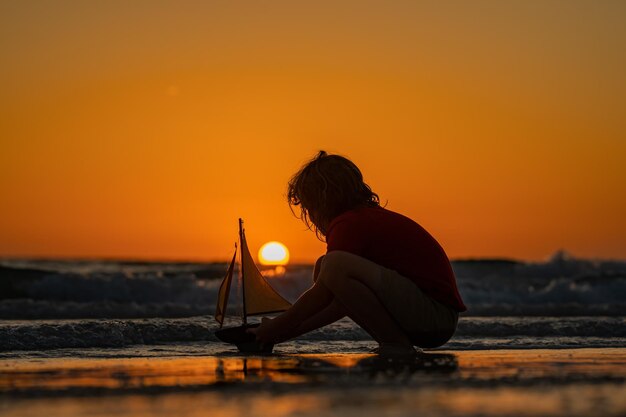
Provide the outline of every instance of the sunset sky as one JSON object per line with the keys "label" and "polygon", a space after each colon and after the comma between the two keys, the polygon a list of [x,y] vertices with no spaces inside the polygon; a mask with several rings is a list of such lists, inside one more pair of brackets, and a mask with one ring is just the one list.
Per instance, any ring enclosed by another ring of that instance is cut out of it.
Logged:
{"label": "sunset sky", "polygon": [[225,260],[232,256],[239,216],[244,218],[252,253],[269,240],[284,242],[296,262],[315,260],[326,248],[290,211],[285,199],[286,182],[301,165],[321,149],[351,157],[387,206],[417,220],[439,240],[451,258],[496,257],[542,260],[561,247],[580,257],[626,258],[626,1],[469,1],[424,3],[415,1],[180,1],[133,1],[0,1],[0,256],[149,258],[154,259]]}

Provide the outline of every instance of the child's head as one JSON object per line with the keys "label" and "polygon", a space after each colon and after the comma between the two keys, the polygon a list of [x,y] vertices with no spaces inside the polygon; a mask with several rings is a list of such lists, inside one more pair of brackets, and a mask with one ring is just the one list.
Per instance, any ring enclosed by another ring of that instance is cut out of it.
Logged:
{"label": "child's head", "polygon": [[329,155],[324,151],[320,151],[314,158],[303,166],[290,180],[288,186],[287,199],[293,212],[293,206],[300,206],[300,217],[309,228],[313,228],[318,236],[325,236],[327,228],[332,219],[346,211],[363,206],[379,206],[379,198],[363,180],[362,174],[356,165],[347,158],[337,155]]}

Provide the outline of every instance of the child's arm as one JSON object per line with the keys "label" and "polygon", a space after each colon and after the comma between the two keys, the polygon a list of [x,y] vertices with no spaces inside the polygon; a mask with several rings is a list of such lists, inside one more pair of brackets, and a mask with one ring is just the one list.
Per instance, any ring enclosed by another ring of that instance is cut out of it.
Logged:
{"label": "child's arm", "polygon": [[337,301],[334,301],[326,307],[303,322],[296,328],[290,332],[283,334],[279,337],[277,342],[283,342],[297,337],[301,335],[320,328],[333,323],[341,319],[347,315],[344,309]]}
{"label": "child's arm", "polygon": [[[246,330],[256,335],[259,342],[274,343],[280,339],[290,338],[299,333],[298,328],[305,322],[324,310],[333,302],[334,298],[331,292],[323,286],[320,282],[316,282],[313,286],[302,295],[288,310],[271,320],[264,320],[259,327]],[[334,316],[337,321],[340,317],[336,317],[335,313],[324,312],[321,317],[313,319],[306,327],[319,327],[325,324],[329,324]]]}

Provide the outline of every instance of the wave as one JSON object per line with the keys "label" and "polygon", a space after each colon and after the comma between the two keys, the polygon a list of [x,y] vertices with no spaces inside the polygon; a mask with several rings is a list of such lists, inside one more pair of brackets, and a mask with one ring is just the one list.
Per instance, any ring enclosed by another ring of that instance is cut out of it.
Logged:
{"label": "wave", "polygon": [[[218,342],[213,333],[219,327],[210,316],[178,319],[86,320],[8,321],[0,324],[0,351],[29,350],[42,350],[64,348],[107,348],[143,344],[150,345],[168,343],[193,342]],[[461,319],[456,334],[447,346],[457,348],[481,346],[485,347],[504,346],[513,347],[520,344],[549,347],[561,346],[566,342],[577,347],[605,345],[610,346],[626,346],[626,319],[614,317],[531,318],[511,317],[470,317]],[[345,319],[298,338],[301,343],[342,342],[345,347],[352,342],[372,341],[371,337],[350,320]],[[225,326],[240,325],[236,319],[230,319]]]}
{"label": "wave", "polygon": [[574,258],[561,251],[545,262],[488,261],[482,260],[458,261],[452,263],[461,293],[471,315],[495,316],[510,315],[556,316],[587,315],[610,315],[621,316],[626,310],[626,261],[595,261]]}
{"label": "wave", "polygon": [[[165,274],[159,265],[158,270],[149,270],[144,267],[140,270],[108,271],[95,270],[79,272],[26,269],[4,266],[0,268],[0,319],[114,318],[185,317],[204,315],[214,313],[219,284],[227,266],[218,264],[209,269],[205,265],[201,275],[186,268],[182,271],[171,270]],[[272,286],[290,301],[295,301],[312,283],[310,266],[294,267],[288,274],[269,281]],[[237,314],[240,303],[240,290],[237,285],[232,285],[228,314]]]}
{"label": "wave", "polygon": [[[226,264],[161,263],[69,261],[4,261],[0,265],[0,319],[185,317],[207,315],[213,312],[220,280],[226,269]],[[477,316],[622,316],[626,310],[626,261],[596,261],[573,258],[560,251],[548,261],[535,263],[503,260],[461,260],[452,262],[462,296],[469,309],[467,314]],[[269,278],[271,285],[290,301],[294,301],[312,284],[310,264],[289,266],[286,274]],[[237,285],[233,285],[231,292],[230,313],[236,313],[238,296]],[[264,272],[271,274],[271,269]]]}

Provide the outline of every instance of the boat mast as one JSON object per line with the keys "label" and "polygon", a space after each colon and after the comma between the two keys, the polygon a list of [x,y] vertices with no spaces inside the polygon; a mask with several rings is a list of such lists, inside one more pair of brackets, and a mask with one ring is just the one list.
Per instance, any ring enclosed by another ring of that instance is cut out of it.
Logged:
{"label": "boat mast", "polygon": [[245,289],[245,285],[244,278],[245,280],[244,265],[244,257],[243,250],[245,242],[244,241],[245,239],[243,225],[243,220],[239,217],[239,224],[240,246],[240,251],[241,265],[240,269],[241,277],[242,295],[243,315],[243,325],[247,325],[247,314],[246,310]]}

